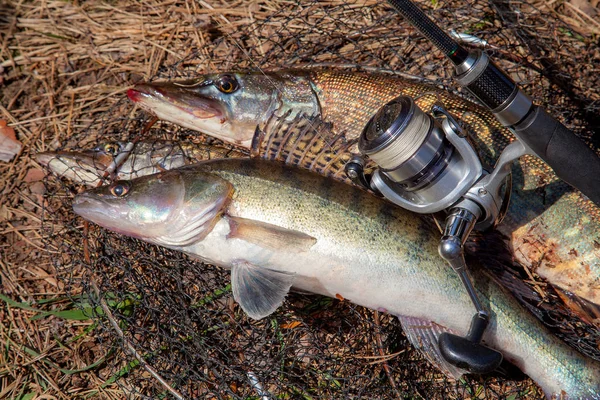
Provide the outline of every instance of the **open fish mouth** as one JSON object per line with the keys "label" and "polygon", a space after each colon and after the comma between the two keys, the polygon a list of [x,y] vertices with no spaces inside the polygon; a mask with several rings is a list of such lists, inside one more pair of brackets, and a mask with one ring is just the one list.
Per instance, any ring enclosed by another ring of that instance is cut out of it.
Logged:
{"label": "open fish mouth", "polygon": [[198,92],[196,88],[181,82],[160,82],[156,83],[146,83],[138,84],[127,92],[129,99],[162,120],[215,137],[228,143],[249,148],[256,128],[256,121],[251,123],[249,129],[241,124],[230,112],[226,101],[216,99]]}
{"label": "open fish mouth", "polygon": [[183,87],[178,86],[168,82],[158,83],[147,83],[139,84],[128,90],[127,95],[130,100],[155,114],[159,117],[175,123],[179,123],[183,124],[182,121],[213,119],[221,119],[225,116],[223,110],[219,102],[195,93]]}

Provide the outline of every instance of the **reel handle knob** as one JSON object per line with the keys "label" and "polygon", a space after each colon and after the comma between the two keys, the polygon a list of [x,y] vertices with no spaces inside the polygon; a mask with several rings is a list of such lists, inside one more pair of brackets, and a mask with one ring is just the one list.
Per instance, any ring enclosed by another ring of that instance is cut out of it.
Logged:
{"label": "reel handle knob", "polygon": [[469,332],[465,338],[459,336],[447,333],[442,333],[438,340],[440,351],[445,360],[451,364],[467,370],[472,373],[481,374],[489,373],[495,370],[501,363],[503,359],[502,353],[481,344],[481,339],[486,328],[489,322],[488,316],[483,313],[477,313],[473,318]]}

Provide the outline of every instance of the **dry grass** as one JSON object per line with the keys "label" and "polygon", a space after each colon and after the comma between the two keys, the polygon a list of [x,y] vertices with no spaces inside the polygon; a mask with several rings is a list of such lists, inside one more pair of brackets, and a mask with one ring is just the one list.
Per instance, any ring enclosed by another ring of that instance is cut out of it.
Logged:
{"label": "dry grass", "polygon": [[[139,80],[173,73],[163,67],[185,61],[199,70],[225,70],[244,63],[251,66],[259,55],[268,56],[274,49],[273,43],[256,41],[251,59],[235,45],[238,32],[253,21],[265,20],[283,7],[292,8],[293,2],[266,0],[212,1],[170,0],[136,1],[42,1],[34,2],[12,1],[0,3],[0,117],[12,126],[24,147],[13,161],[0,164],[0,280],[3,298],[0,302],[0,398],[28,399],[123,398],[122,389],[111,379],[124,361],[120,347],[107,344],[106,331],[97,331],[95,320],[79,310],[87,305],[84,287],[67,284],[78,279],[59,279],[56,268],[58,259],[66,271],[71,265],[63,253],[65,247],[79,247],[81,243],[64,241],[70,237],[58,234],[74,228],[71,222],[48,217],[46,213],[64,204],[62,198],[72,195],[66,189],[53,192],[53,197],[45,197],[44,172],[32,157],[35,153],[62,147],[83,146],[95,143],[99,137],[81,135],[96,124],[104,123],[112,117],[129,115],[129,107],[120,103],[128,86]],[[373,342],[371,351],[361,355],[388,379],[390,372],[381,361],[389,359],[381,354],[381,343]],[[598,35],[597,23],[579,12],[569,17],[583,35]],[[287,32],[302,30],[302,26],[282,26],[274,23],[265,27],[274,34],[283,29]],[[309,17],[317,24],[339,24],[339,20],[330,20],[316,12]],[[290,56],[288,60],[272,60],[272,65],[302,62],[302,57]],[[319,34],[314,29],[300,44],[319,40]],[[74,264],[71,271],[75,278],[85,277],[85,271]],[[372,45],[371,51],[384,54],[387,47]],[[374,12],[356,23],[368,22],[377,16]],[[591,100],[598,95],[597,90],[587,94]],[[585,73],[579,86],[585,92]],[[590,46],[588,52],[598,52],[598,47]],[[436,60],[428,55],[426,61],[430,64]],[[223,34],[231,40],[218,41]],[[428,374],[425,379],[436,379],[435,375]],[[574,7],[565,2],[561,7]],[[555,9],[549,2],[543,5]]]}
{"label": "dry grass", "polygon": [[[195,2],[85,2],[50,1],[46,2],[5,2],[0,5],[0,87],[2,91],[0,114],[14,129],[24,148],[14,161],[0,164],[0,274],[3,293],[16,302],[47,311],[78,309],[65,297],[80,294],[81,288],[67,287],[58,279],[53,260],[57,258],[57,249],[50,247],[44,236],[63,227],[43,228],[41,220],[48,203],[44,198],[43,172],[31,156],[35,153],[65,145],[73,133],[87,128],[98,115],[103,115],[123,94],[133,81],[153,76],[162,64],[171,64],[191,54],[191,49],[205,47],[207,40],[201,27],[213,24],[213,14],[235,21],[241,20],[240,14],[247,15],[248,2],[235,9],[208,9]],[[111,376],[103,375],[103,364],[88,371],[69,374],[64,372],[84,369],[105,357],[114,360],[93,334],[91,317],[79,322],[51,315],[33,320],[38,313],[3,302],[0,314],[3,349],[0,353],[0,398],[38,398],[42,395],[65,399],[89,395],[120,399],[124,393],[114,383],[102,388],[103,383]],[[57,300],[49,304],[40,304],[51,299]]]}

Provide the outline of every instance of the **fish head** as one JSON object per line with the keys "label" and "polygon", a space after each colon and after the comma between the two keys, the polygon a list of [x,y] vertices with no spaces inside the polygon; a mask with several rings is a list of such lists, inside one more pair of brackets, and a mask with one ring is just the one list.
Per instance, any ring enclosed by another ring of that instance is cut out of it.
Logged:
{"label": "fish head", "polygon": [[93,150],[75,151],[56,151],[42,152],[35,155],[37,161],[42,165],[48,168],[56,175],[60,177],[65,177],[78,183],[90,186],[96,186],[103,178],[105,173],[113,163],[117,156],[125,151],[126,144],[121,142],[109,142],[96,146]]}
{"label": "fish head", "polygon": [[127,180],[186,165],[186,158],[183,150],[178,143],[167,141],[141,141],[134,144],[121,142],[108,142],[100,144],[91,150],[77,151],[44,152],[36,154],[36,158],[39,163],[47,167],[58,176],[67,178],[77,183],[89,186],[96,186],[110,173],[112,180]]}
{"label": "fish head", "polygon": [[203,239],[212,229],[227,206],[233,193],[233,186],[223,178],[204,170],[182,168],[178,170],[171,170],[126,181],[116,181],[109,185],[90,190],[75,197],[73,207],[75,212],[84,218],[110,230],[129,236],[168,247],[183,247]]}
{"label": "fish head", "polygon": [[291,109],[297,113],[302,112],[313,115],[318,109],[318,101],[306,77],[287,74],[243,73],[228,73],[204,75],[196,79],[180,81],[144,83],[137,85],[128,91],[128,98],[160,118],[194,130],[199,131],[235,145],[250,149],[257,126],[267,121],[272,114],[280,115]]}

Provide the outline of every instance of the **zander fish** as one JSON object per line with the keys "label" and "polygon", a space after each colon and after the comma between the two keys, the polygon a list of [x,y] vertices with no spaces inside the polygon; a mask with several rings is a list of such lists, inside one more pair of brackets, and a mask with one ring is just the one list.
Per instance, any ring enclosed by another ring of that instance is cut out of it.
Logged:
{"label": "zander fish", "polygon": [[[303,168],[315,167],[313,153],[318,153],[332,142],[343,143],[342,150],[357,153],[357,139],[368,120],[383,104],[400,95],[412,96],[423,110],[428,111],[435,101],[441,101],[464,126],[476,144],[484,162],[492,166],[503,149],[515,137],[484,108],[440,89],[391,75],[330,70],[290,70],[264,73],[229,73],[205,75],[197,79],[175,82],[144,83],[136,86],[127,93],[130,99],[161,118],[210,135],[239,146],[246,151],[262,155],[266,148],[274,148],[273,137],[257,135],[256,126],[266,125],[272,116],[292,119],[301,114],[320,116],[323,120],[332,124],[332,129],[314,142],[315,135],[306,130],[306,140],[300,137],[297,153],[301,154],[290,159]],[[498,229],[511,239],[512,252],[518,261],[559,287],[596,304],[600,304],[600,209],[584,196],[561,181],[545,163],[533,156],[524,156],[513,167],[513,192],[507,215]],[[344,181],[343,163],[337,162],[316,168],[322,173]]]}
{"label": "zander fish", "polygon": [[[440,258],[437,250],[439,234],[426,218],[395,207],[363,191],[309,172],[259,160],[245,159],[230,159],[205,162],[91,190],[76,197],[73,205],[75,213],[108,229],[189,254],[203,260],[232,270],[232,291],[235,299],[250,317],[257,319],[267,316],[280,306],[291,287],[332,297],[342,297],[357,304],[398,316],[407,335],[415,346],[424,351],[430,360],[448,374],[460,377],[461,371],[444,363],[439,353],[437,338],[441,331],[450,331],[464,336],[474,309],[458,276]],[[491,311],[491,324],[484,337],[486,344],[500,351],[541,386],[547,396],[566,394],[571,398],[600,398],[600,365],[570,348],[553,336],[532,316],[479,269],[474,269],[473,275],[479,295]]]}

